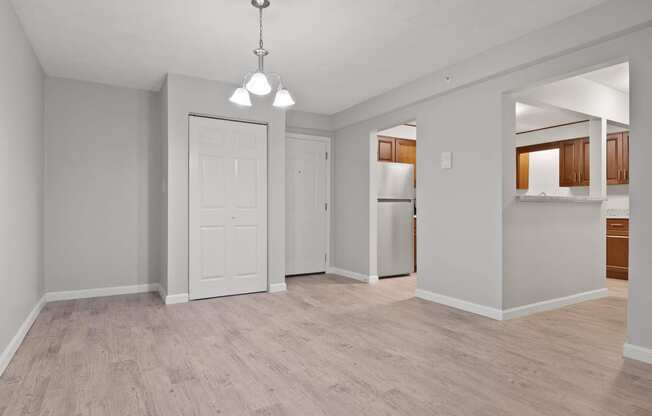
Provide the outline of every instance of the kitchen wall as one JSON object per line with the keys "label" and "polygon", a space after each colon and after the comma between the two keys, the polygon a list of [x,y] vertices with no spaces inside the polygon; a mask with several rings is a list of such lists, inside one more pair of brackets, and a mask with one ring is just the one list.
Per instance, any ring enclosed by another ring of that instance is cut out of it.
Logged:
{"label": "kitchen wall", "polygon": [[257,101],[251,108],[239,108],[227,100],[237,86],[179,75],[169,74],[166,80],[167,102],[167,197],[165,201],[167,213],[167,275],[164,280],[168,295],[183,295],[188,293],[188,114],[193,113],[268,123],[268,266],[269,282],[273,285],[285,283],[285,145],[286,113],[271,106],[273,95]]}
{"label": "kitchen wall", "polygon": [[2,61],[0,65],[0,265],[0,375],[18,344],[12,341],[43,295],[43,142],[43,71],[32,49],[8,0],[0,0],[0,54]]}
{"label": "kitchen wall", "polygon": [[45,196],[45,273],[46,291],[52,292],[158,283],[161,277],[162,159],[161,113],[158,93],[48,77],[45,90],[46,189]]}

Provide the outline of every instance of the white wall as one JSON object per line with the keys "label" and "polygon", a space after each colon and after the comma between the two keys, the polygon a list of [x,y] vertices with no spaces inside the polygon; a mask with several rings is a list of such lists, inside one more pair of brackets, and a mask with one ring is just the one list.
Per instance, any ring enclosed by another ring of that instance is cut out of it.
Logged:
{"label": "white wall", "polygon": [[42,248],[43,226],[43,71],[24,34],[12,7],[7,0],[0,0],[0,55],[2,59],[0,66],[0,374],[2,370],[2,353],[43,294],[43,252]]}
{"label": "white wall", "polygon": [[333,133],[331,117],[325,115],[293,110],[288,110],[286,113],[286,130],[293,133],[306,134],[328,137],[332,137]]}
{"label": "white wall", "polygon": [[217,82],[170,74],[167,78],[168,113],[167,164],[167,294],[172,295],[188,293],[188,115],[192,113],[268,123],[268,271],[270,284],[284,283],[285,279],[285,136],[286,120],[284,112],[273,107],[269,97],[262,99],[254,99],[254,105],[249,108],[240,108],[227,101],[235,86]]}
{"label": "white wall", "polygon": [[[628,43],[626,52],[630,58],[630,117],[631,121],[630,142],[630,251],[628,321],[628,342],[634,345],[652,350],[652,277],[652,257],[649,252],[652,246],[652,194],[648,180],[652,175],[652,121],[650,110],[652,106],[652,55],[650,51],[652,36],[648,28],[646,37],[640,36]],[[652,361],[649,357],[652,351],[649,350],[648,361]]]}
{"label": "white wall", "polygon": [[518,147],[531,145],[551,142],[555,141],[585,137],[589,137],[589,121],[586,122],[542,130],[527,133],[523,133],[515,135],[515,146]]}
{"label": "white wall", "polygon": [[[501,95],[495,83],[487,83],[461,90],[423,104],[419,109],[417,120],[419,131],[417,161],[419,167],[417,176],[418,248],[418,289],[497,309],[501,309],[501,264],[502,256],[501,235],[502,225],[500,196],[502,191],[501,102]],[[439,163],[441,152],[452,152],[452,170],[442,170]]]}
{"label": "white wall", "polygon": [[161,273],[161,247],[160,240],[162,187],[162,145],[160,111],[157,93],[47,77],[46,83],[45,131],[46,143],[45,252],[45,279],[47,291],[61,291],[133,285],[159,282]]}

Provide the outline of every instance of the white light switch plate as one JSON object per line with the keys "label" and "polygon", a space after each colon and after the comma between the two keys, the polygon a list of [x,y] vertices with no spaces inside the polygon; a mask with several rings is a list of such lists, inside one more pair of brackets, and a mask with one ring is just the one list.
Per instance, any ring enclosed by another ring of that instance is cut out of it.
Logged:
{"label": "white light switch plate", "polygon": [[442,152],[441,155],[441,169],[451,169],[452,167],[452,152]]}

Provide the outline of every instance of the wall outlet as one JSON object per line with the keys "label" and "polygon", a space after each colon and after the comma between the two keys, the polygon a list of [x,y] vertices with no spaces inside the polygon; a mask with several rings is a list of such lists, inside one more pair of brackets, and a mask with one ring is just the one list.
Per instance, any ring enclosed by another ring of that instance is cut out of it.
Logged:
{"label": "wall outlet", "polygon": [[441,155],[441,169],[451,169],[452,167],[452,152],[442,152]]}

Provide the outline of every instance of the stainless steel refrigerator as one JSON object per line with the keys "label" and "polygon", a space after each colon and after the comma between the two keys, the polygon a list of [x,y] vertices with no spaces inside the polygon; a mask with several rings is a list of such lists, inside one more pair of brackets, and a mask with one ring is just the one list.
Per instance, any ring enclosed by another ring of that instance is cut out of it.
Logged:
{"label": "stainless steel refrigerator", "polygon": [[414,271],[413,238],[414,199],[415,195],[413,183],[413,168],[412,164],[378,162],[378,260],[377,264],[379,277],[406,275]]}

